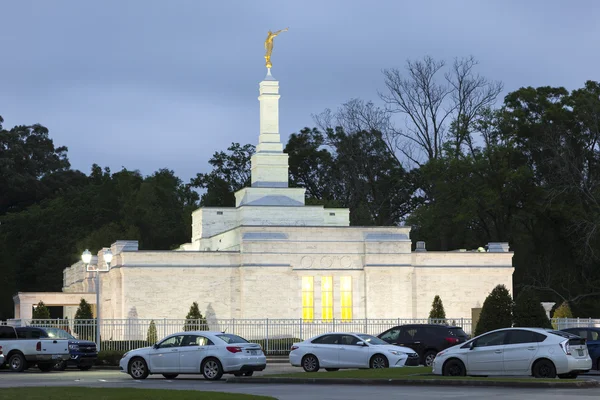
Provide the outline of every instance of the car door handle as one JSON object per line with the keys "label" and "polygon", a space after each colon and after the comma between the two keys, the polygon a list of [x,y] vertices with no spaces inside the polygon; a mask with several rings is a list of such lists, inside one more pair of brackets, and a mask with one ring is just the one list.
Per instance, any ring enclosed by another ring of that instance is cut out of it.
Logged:
{"label": "car door handle", "polygon": [[420,344],[421,342],[420,341],[416,341],[416,342],[413,343],[415,344]]}
{"label": "car door handle", "polygon": [[177,350],[179,349],[173,349],[170,351],[175,352],[179,351]]}
{"label": "car door handle", "polygon": [[495,353],[499,354],[502,353],[502,350],[495,350]]}
{"label": "car door handle", "polygon": [[527,350],[534,350],[537,348],[533,347],[528,347]]}

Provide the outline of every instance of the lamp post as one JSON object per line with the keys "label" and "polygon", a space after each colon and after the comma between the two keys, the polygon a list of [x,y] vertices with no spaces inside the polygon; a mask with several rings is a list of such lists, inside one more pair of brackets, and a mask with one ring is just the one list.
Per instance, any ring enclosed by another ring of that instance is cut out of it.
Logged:
{"label": "lamp post", "polygon": [[[91,269],[89,266],[92,256],[91,252],[87,248],[82,254],[82,260],[86,265],[87,270],[96,272],[96,336],[96,344],[98,353],[101,350],[100,345],[100,333],[101,329],[100,324],[101,319],[100,286],[100,270],[96,265],[96,269]],[[103,258],[107,265],[107,270],[111,269],[110,268],[110,264],[112,260],[113,256],[111,251],[108,249],[103,253]]]}

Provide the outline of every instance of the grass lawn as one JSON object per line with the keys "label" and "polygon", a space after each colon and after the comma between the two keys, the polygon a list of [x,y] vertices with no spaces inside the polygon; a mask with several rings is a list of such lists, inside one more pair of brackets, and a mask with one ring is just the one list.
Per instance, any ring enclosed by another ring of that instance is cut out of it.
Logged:
{"label": "grass lawn", "polygon": [[495,381],[528,382],[546,382],[565,383],[576,381],[572,379],[539,379],[520,377],[447,377],[431,374],[431,367],[406,367],[404,368],[366,369],[362,370],[342,370],[333,372],[313,373],[302,372],[287,374],[268,375],[268,377],[303,378],[313,378],[317,379],[332,378],[365,379],[432,379],[455,380],[472,380]]}
{"label": "grass lawn", "polygon": [[204,400],[272,400],[275,398],[269,397],[239,394],[235,393],[208,392],[185,390],[133,389],[125,388],[93,388],[71,387],[33,387],[31,388],[4,388],[0,390],[0,400],[16,399],[29,400],[72,400],[77,399],[96,400],[193,400],[201,399]]}

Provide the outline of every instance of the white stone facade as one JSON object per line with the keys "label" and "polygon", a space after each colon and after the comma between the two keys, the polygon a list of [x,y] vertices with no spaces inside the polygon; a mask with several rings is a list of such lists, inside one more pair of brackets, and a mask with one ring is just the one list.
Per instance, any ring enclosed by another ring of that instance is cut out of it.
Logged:
{"label": "white stone facade", "polygon": [[[512,291],[512,254],[506,244],[489,244],[490,252],[411,252],[410,227],[349,227],[349,209],[326,209],[321,206],[305,206],[304,188],[288,188],[288,162],[280,141],[278,111],[279,83],[269,74],[260,85],[260,135],[256,154],[252,158],[252,186],[236,192],[236,208],[201,208],[192,214],[192,239],[175,251],[139,251],[135,241],[118,241],[110,247],[114,257],[109,271],[101,274],[101,314],[104,319],[138,318],[143,319],[184,318],[193,302],[198,302],[201,312],[211,319],[303,318],[303,291],[309,296],[312,319],[321,319],[330,308],[322,307],[331,296],[333,304],[332,318],[343,319],[342,309],[351,311],[351,318],[427,318],[435,294],[441,296],[448,316],[454,318],[470,318],[472,308],[480,307],[488,294],[496,285],[503,284]],[[82,263],[76,263],[64,271],[64,293],[95,292],[94,282]],[[324,292],[321,283],[332,277],[332,296]],[[313,277],[310,289],[303,288],[303,277]],[[95,262],[103,264],[102,249]]]}

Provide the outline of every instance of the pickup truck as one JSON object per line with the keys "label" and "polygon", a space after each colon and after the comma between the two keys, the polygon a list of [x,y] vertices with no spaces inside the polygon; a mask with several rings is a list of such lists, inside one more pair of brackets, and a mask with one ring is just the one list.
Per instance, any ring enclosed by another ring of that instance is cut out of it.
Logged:
{"label": "pickup truck", "polygon": [[0,345],[6,361],[10,370],[14,372],[20,372],[34,365],[44,372],[51,371],[56,363],[62,360],[67,360],[70,358],[68,344],[68,340],[64,339],[19,339],[15,328],[11,326],[0,326]]}
{"label": "pickup truck", "polygon": [[26,327],[20,327],[16,328],[17,333],[19,338],[34,339],[42,338],[63,339],[67,339],[69,342],[70,359],[67,361],[61,360],[56,363],[55,369],[60,370],[65,370],[67,366],[72,365],[83,371],[89,370],[96,362],[98,355],[96,347],[96,343],[90,341],[80,340],[77,339],[63,329],[55,328],[51,328],[33,327],[30,326]]}

